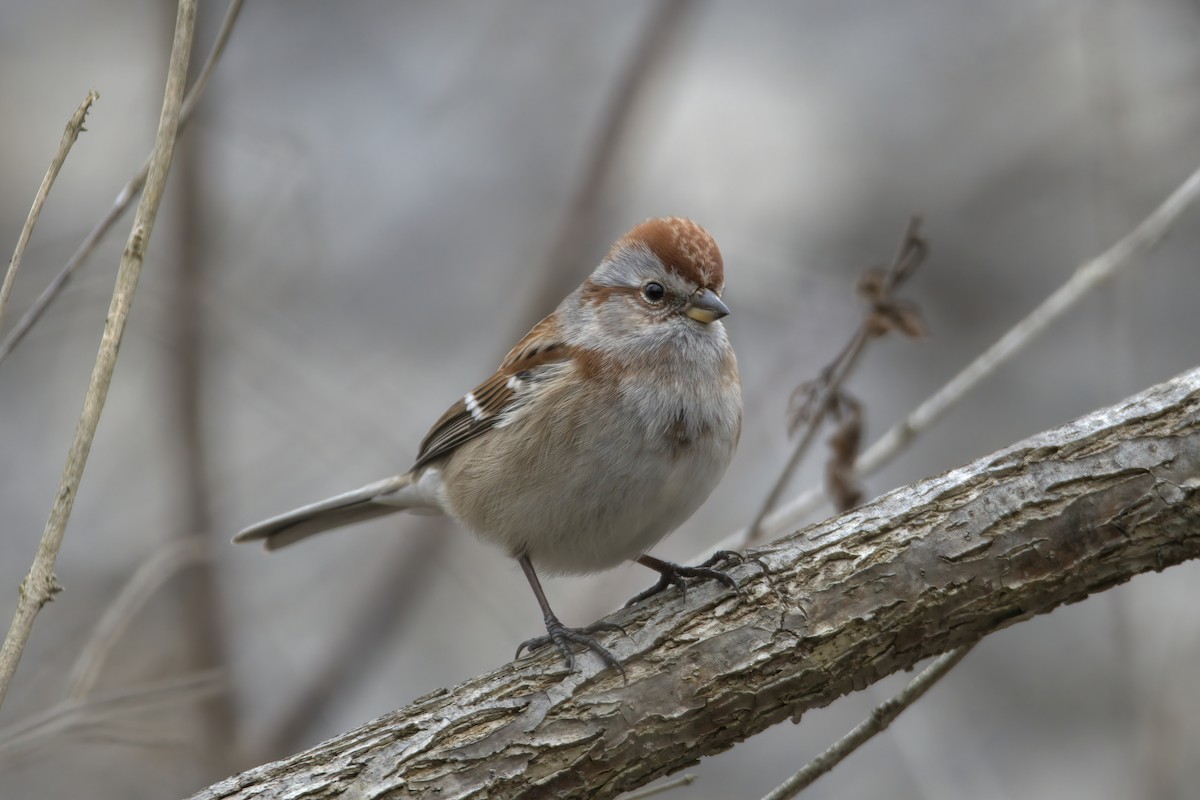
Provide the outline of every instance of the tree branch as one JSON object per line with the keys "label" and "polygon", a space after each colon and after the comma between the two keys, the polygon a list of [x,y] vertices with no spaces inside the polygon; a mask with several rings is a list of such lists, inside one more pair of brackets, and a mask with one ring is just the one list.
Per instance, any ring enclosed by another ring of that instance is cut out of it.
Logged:
{"label": "tree branch", "polygon": [[827,773],[876,735],[884,731],[905,710],[918,700],[936,683],[960,662],[974,648],[974,643],[969,643],[941,655],[920,673],[899,693],[873,708],[869,716],[852,730],[795,773],[789,779],[766,795],[762,800],[790,800],[822,776]]}
{"label": "tree branch", "polygon": [[0,323],[2,323],[6,305],[12,291],[22,258],[42,209],[48,197],[49,192],[60,171],[71,148],[74,144],[83,128],[89,108],[100,96],[93,89],[87,96],[68,122],[66,128],[37,193],[20,235],[3,282],[0,286]]}
{"label": "tree branch", "polygon": [[1135,397],[950,472],[889,493],[876,501],[763,547],[741,569],[742,594],[735,597],[715,586],[695,587],[685,599],[672,594],[610,616],[628,632],[605,642],[625,664],[628,680],[585,657],[582,671],[564,677],[552,652],[508,665],[449,690],[441,690],[306,752],[229,778],[195,795],[196,800],[223,798],[439,797],[611,797],[730,747],[745,738],[937,654],[971,643],[988,633],[1126,581],[1200,555],[1200,368]]}

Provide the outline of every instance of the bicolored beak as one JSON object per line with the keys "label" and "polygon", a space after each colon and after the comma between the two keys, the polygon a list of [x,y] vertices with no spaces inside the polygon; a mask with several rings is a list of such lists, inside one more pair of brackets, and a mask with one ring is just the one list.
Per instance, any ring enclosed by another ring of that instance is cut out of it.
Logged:
{"label": "bicolored beak", "polygon": [[692,296],[691,300],[685,308],[685,312],[689,317],[702,323],[709,324],[726,316],[730,313],[729,309],[714,292],[708,289],[703,289]]}

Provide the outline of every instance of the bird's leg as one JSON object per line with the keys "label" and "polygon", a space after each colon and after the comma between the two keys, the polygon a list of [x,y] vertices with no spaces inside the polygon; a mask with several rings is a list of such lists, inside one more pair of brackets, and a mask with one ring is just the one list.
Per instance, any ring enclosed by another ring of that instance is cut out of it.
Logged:
{"label": "bird's leg", "polygon": [[727,572],[713,567],[728,562],[730,566],[743,563],[744,559],[738,552],[723,550],[717,552],[699,566],[691,567],[677,564],[646,555],[639,557],[636,562],[660,573],[659,581],[653,586],[637,595],[626,603],[627,607],[653,596],[673,586],[679,586],[681,594],[686,593],[687,578],[698,578],[715,580],[736,592],[740,591],[737,582]]}
{"label": "bird's leg", "polygon": [[624,674],[624,668],[613,654],[590,635],[599,631],[624,631],[616,624],[604,622],[597,622],[583,628],[569,628],[563,625],[551,609],[531,561],[527,555],[521,555],[518,560],[542,609],[548,635],[532,638],[521,643],[517,648],[516,657],[520,656],[522,651],[527,649],[532,651],[551,643],[555,644],[565,660],[569,672],[574,670],[574,656],[570,643],[579,644],[597,653],[607,665],[615,667]]}

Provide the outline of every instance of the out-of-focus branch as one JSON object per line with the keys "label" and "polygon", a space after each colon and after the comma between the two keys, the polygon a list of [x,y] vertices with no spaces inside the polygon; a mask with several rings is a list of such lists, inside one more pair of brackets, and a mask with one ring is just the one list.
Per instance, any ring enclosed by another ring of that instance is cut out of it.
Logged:
{"label": "out-of-focus branch", "polygon": [[[146,184],[155,156],[152,152],[139,170],[119,192],[112,207],[88,234],[64,267],[53,279],[0,345],[0,363],[6,358],[28,333],[62,291],[79,268],[86,262],[101,240],[129,207]],[[179,128],[186,126],[224,49],[245,0],[231,0],[221,28],[205,63],[183,102],[179,117]]]}
{"label": "out-of-focus branch", "polygon": [[875,707],[869,717],[766,796],[762,800],[789,800],[829,771],[877,734],[884,730],[906,709],[922,696],[964,658],[975,644],[966,644],[940,656],[920,673],[898,694]]}
{"label": "out-of-focus branch", "polygon": [[12,290],[22,257],[52,186],[70,150],[83,128],[87,113],[93,103],[98,99],[99,95],[93,89],[88,95],[69,120],[57,150],[53,157],[37,193],[26,221],[22,229],[2,285],[0,285],[0,330],[2,326],[5,309]]}
{"label": "out-of-focus branch", "polygon": [[647,800],[647,798],[656,797],[674,789],[689,786],[695,782],[696,776],[692,774],[687,774],[678,778],[649,788],[625,795],[621,800]]}
{"label": "out-of-focus branch", "polygon": [[54,571],[55,563],[111,381],[121,341],[164,189],[174,147],[195,23],[196,0],[180,0],[168,70],[164,100],[148,177],[120,263],[115,287],[100,346],[73,441],[55,500],[30,572],[22,583],[16,612],[7,636],[0,650],[0,706],[4,699],[39,611],[60,589]]}
{"label": "out-of-focus branch", "polygon": [[[168,320],[166,333],[171,342],[169,368],[164,374],[167,411],[175,437],[171,455],[176,461],[178,503],[173,535],[190,541],[198,537],[209,550],[227,545],[227,538],[214,530],[207,438],[204,432],[206,314],[204,300],[209,283],[208,218],[203,197],[207,172],[201,136],[181,140],[176,157],[176,240],[170,272],[173,311]],[[203,558],[173,585],[178,602],[183,662],[186,670],[227,669],[229,663],[227,639],[224,629],[216,558]],[[232,759],[237,745],[237,710],[231,693],[216,693],[198,708],[196,758],[212,774],[225,774],[239,764]]]}
{"label": "out-of-focus branch", "polygon": [[[224,673],[218,670],[210,670],[170,678],[137,687],[76,700],[69,699],[12,727],[0,731],[0,764],[21,758],[52,740],[68,736],[82,736],[97,730],[105,742],[125,741],[118,730],[122,720],[160,710],[166,706],[195,702],[227,691]],[[154,740],[161,743],[163,737],[160,733]]]}
{"label": "out-of-focus branch", "polygon": [[107,608],[94,628],[88,641],[81,650],[68,679],[67,699],[80,703],[92,690],[99,678],[109,654],[149,599],[167,582],[181,571],[208,558],[203,540],[196,535],[185,539],[177,539],[158,550],[140,565]]}
{"label": "out-of-focus branch", "polygon": [[178,704],[226,695],[222,670],[205,670],[95,697],[93,692],[110,654],[138,614],[161,587],[182,571],[207,558],[202,538],[193,536],[174,540],[155,552],[139,566],[105,610],[79,655],[69,677],[64,699],[45,711],[0,730],[0,764],[29,752],[50,740],[97,730],[109,741],[122,739],[117,718],[137,715],[170,704]]}
{"label": "out-of-focus branch", "polygon": [[915,337],[923,334],[923,327],[914,309],[901,304],[892,297],[892,292],[905,283],[924,259],[929,247],[920,233],[920,217],[913,217],[907,225],[890,269],[869,271],[860,283],[859,293],[871,302],[867,314],[847,345],[834,361],[823,370],[819,379],[801,386],[794,397],[803,397],[792,427],[803,425],[804,432],[784,467],[749,526],[745,537],[735,549],[741,550],[762,540],[762,520],[776,504],[826,417],[835,406],[845,382],[857,364],[868,342],[893,330]]}
{"label": "out-of-focus branch", "polygon": [[754,562],[740,567],[741,595],[710,584],[690,589],[685,600],[664,595],[609,617],[627,633],[604,641],[625,667],[624,675],[590,658],[581,659],[580,671],[564,675],[553,652],[522,660],[448,690],[438,690],[401,709],[296,756],[228,778],[195,795],[196,800],[357,797],[609,798],[724,750],[778,722],[794,718],[924,659],[967,645],[996,630],[1110,588],[1134,576],[1200,557],[1200,368],[1115,405],[944,474],[904,488],[754,551]]}
{"label": "out-of-focus branch", "polygon": [[[1134,259],[1152,250],[1200,199],[1200,172],[1199,168],[1132,231],[1103,253],[1079,266],[1068,280],[984,352],[888,431],[859,457],[857,464],[859,477],[869,476],[888,464],[920,434],[929,428],[979,384],[1041,334],[1090,292],[1133,263]],[[825,496],[821,487],[811,487],[763,518],[761,526],[766,539],[794,525],[821,507]],[[730,534],[710,549],[715,550],[736,548],[747,536],[748,528]]]}
{"label": "out-of-focus branch", "polygon": [[593,252],[597,208],[639,101],[652,83],[650,77],[666,57],[673,52],[672,42],[689,15],[697,6],[696,0],[661,0],[650,14],[638,40],[625,64],[600,118],[599,131],[586,158],[584,170],[566,210],[554,244],[549,251],[543,267],[529,295],[528,310],[519,321],[518,337],[524,333],[528,326],[546,314],[580,282]]}

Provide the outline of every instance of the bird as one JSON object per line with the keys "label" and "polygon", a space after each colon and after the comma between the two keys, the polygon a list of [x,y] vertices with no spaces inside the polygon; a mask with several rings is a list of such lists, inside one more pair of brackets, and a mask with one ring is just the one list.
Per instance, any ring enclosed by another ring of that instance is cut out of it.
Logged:
{"label": "bird", "polygon": [[699,566],[683,566],[651,556],[646,551],[692,516],[717,485],[735,453],[742,426],[741,386],[735,354],[721,320],[731,312],[722,299],[725,265],[712,235],[689,218],[649,218],[620,237],[587,278],[510,350],[494,374],[453,403],[428,431],[409,471],[262,521],[237,533],[234,542],[261,541],[272,551],[329,530],[403,511],[447,515],[486,541],[499,546],[520,564],[543,614],[547,634],[521,642],[516,655],[554,644],[571,672],[576,668],[572,643],[597,654],[605,664],[623,669],[618,659],[593,636],[617,627],[603,622],[580,628],[566,627],[551,608],[537,574],[588,574],[633,561],[659,572],[658,582],[629,601],[632,605],[673,586],[686,589],[686,579],[712,579],[737,592],[737,582],[717,565],[738,555],[723,551]]}

